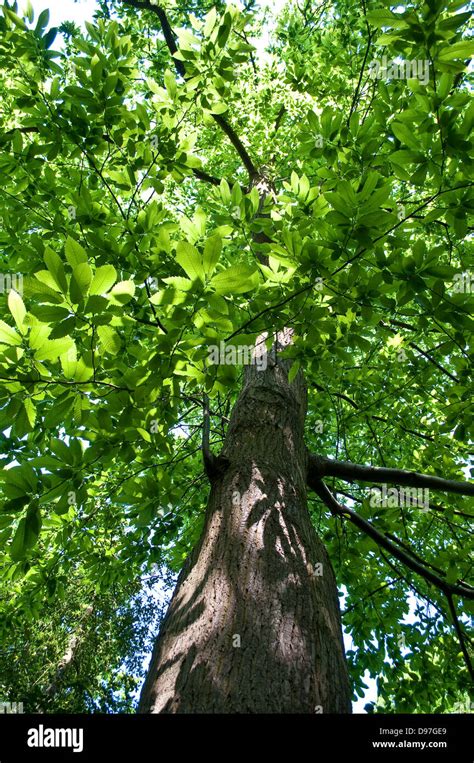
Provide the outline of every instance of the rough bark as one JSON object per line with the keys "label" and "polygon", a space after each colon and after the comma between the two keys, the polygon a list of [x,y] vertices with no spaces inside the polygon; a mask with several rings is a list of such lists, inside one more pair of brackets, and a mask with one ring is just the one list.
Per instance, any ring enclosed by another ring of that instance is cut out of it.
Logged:
{"label": "rough bark", "polygon": [[182,571],[156,643],[138,711],[148,713],[230,712],[235,713],[346,713],[351,711],[349,684],[345,659],[336,582],[328,556],[311,523],[306,500],[307,457],[303,437],[307,393],[300,375],[289,385],[286,363],[271,361],[264,371],[252,365],[246,368],[244,385],[231,418],[220,461],[226,465],[213,477],[203,533]]}

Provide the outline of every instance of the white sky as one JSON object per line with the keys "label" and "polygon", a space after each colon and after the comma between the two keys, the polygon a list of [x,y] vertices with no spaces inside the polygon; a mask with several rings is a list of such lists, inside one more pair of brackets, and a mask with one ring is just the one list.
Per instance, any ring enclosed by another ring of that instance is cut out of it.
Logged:
{"label": "white sky", "polygon": [[[50,9],[50,25],[55,26],[60,25],[63,21],[68,20],[74,21],[77,25],[82,25],[84,21],[92,21],[93,12],[97,8],[97,4],[96,0],[31,0],[32,5],[35,10],[35,18],[37,18],[40,12],[46,8]],[[261,7],[271,7],[274,13],[278,13],[280,9],[286,2],[286,0],[260,0]],[[234,0],[237,6],[240,4],[238,0]],[[22,8],[22,0],[20,0],[19,7]]]}
{"label": "white sky", "polygon": [[[41,11],[48,8],[50,12],[50,26],[58,26],[64,21],[68,20],[73,21],[78,25],[82,25],[84,21],[92,21],[93,12],[97,7],[97,0],[30,0],[35,12],[35,18],[37,19]],[[22,8],[21,0],[18,7]]]}

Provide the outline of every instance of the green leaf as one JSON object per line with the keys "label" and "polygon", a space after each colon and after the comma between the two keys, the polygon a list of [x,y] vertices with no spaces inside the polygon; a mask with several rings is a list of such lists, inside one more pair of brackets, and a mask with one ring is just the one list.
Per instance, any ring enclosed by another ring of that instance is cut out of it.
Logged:
{"label": "green leaf", "polygon": [[[165,283],[180,291],[189,291],[193,285],[193,281],[179,276],[172,276],[163,279]],[[160,293],[159,293],[152,296],[150,300],[153,304],[159,304]]]}
{"label": "green leaf", "polygon": [[87,255],[84,249],[80,244],[70,237],[68,237],[65,244],[65,252],[66,258],[71,267],[74,268],[80,264],[87,262]]}
{"label": "green leaf", "polygon": [[204,36],[208,38],[216,23],[217,17],[217,11],[215,7],[212,7],[210,11],[206,14],[205,19],[205,23],[203,31]]}
{"label": "green leaf", "polygon": [[98,267],[92,279],[89,290],[89,295],[102,295],[109,291],[116,281],[117,277],[117,273],[115,269],[112,265],[109,264]]}
{"label": "green leaf", "polygon": [[216,275],[212,279],[210,284],[218,294],[237,294],[244,293],[253,289],[257,286],[259,279],[257,270],[251,265],[235,265]]}
{"label": "green leaf", "polygon": [[74,378],[77,366],[77,349],[74,343],[67,351],[60,354],[60,361],[63,372],[66,379],[72,379]]}
{"label": "green leaf", "polygon": [[74,341],[69,335],[64,337],[45,341],[35,353],[35,358],[40,361],[48,360],[50,361],[57,360],[62,355],[69,352],[69,351],[74,345]]}
{"label": "green leaf", "polygon": [[114,355],[118,353],[121,347],[121,341],[119,336],[115,330],[109,326],[105,325],[98,327],[97,332],[103,348],[105,352]]}
{"label": "green leaf", "polygon": [[41,33],[48,26],[50,14],[48,9],[44,9],[39,15],[35,29],[35,33]]}
{"label": "green leaf", "polygon": [[221,102],[215,102],[210,105],[208,111],[213,114],[219,115],[224,113],[228,111],[228,107],[225,103]]}
{"label": "green leaf", "polygon": [[182,241],[177,243],[176,255],[176,259],[178,263],[183,269],[190,279],[194,280],[198,279],[202,281],[204,280],[205,273],[201,257],[197,249],[192,245],[187,242]]}
{"label": "green leaf", "polygon": [[175,77],[169,69],[166,69],[164,75],[164,81],[167,92],[171,99],[175,98],[177,90],[177,86]]}
{"label": "green leaf", "polygon": [[219,260],[222,248],[222,238],[218,235],[214,235],[208,238],[204,246],[203,255],[203,265],[206,276],[210,276],[214,270]]}
{"label": "green leaf", "polygon": [[46,247],[44,255],[44,260],[49,272],[52,277],[54,282],[63,294],[67,294],[68,286],[63,264],[60,258],[53,250],[48,247]]}
{"label": "green leaf", "polygon": [[26,314],[26,310],[23,301],[21,297],[17,292],[12,289],[9,293],[8,298],[8,306],[18,328],[21,332],[23,327],[24,321]]}
{"label": "green leaf", "polygon": [[127,280],[117,283],[108,294],[108,299],[111,304],[119,305],[120,306],[128,303],[133,297],[135,293],[135,283],[131,280]]}
{"label": "green leaf", "polygon": [[437,58],[441,61],[450,61],[458,59],[468,59],[474,55],[474,42],[470,41],[462,41],[448,46],[438,53]]}
{"label": "green leaf", "polygon": [[5,6],[3,6],[2,9],[6,17],[12,21],[19,29],[27,31],[28,28],[24,21],[13,11]]}
{"label": "green leaf", "polygon": [[457,14],[450,17],[441,21],[437,26],[440,31],[449,30],[454,30],[466,23],[471,19],[471,14],[468,10],[468,12]]}
{"label": "green leaf", "polygon": [[25,411],[31,430],[34,428],[36,419],[36,408],[34,403],[31,398],[24,398],[23,404]]}
{"label": "green leaf", "polygon": [[28,340],[30,348],[37,350],[41,348],[43,344],[48,338],[48,337],[51,332],[51,328],[44,324],[39,323],[35,323],[31,328]]}
{"label": "green leaf", "polygon": [[219,185],[221,197],[223,201],[226,205],[230,203],[231,199],[231,193],[229,185],[227,181],[224,177],[220,182],[220,187]]}
{"label": "green leaf", "polygon": [[9,554],[13,561],[18,561],[24,558],[27,552],[35,546],[37,542],[41,528],[41,515],[38,505],[29,507],[26,517],[21,519],[18,526],[14,537],[9,548]]}
{"label": "green leaf", "polygon": [[46,50],[50,48],[54,41],[56,37],[58,32],[57,28],[53,27],[47,31],[45,35],[41,38],[41,44],[42,48]]}
{"label": "green leaf", "polygon": [[22,438],[27,434],[32,431],[32,427],[28,413],[26,407],[22,401],[21,404],[12,426],[12,434],[17,437]]}
{"label": "green leaf", "polygon": [[15,345],[20,345],[22,340],[15,330],[7,324],[2,320],[0,320],[0,344]]}
{"label": "green leaf", "polygon": [[25,463],[20,465],[4,470],[2,474],[2,478],[5,484],[5,489],[10,497],[14,498],[37,492],[38,482],[38,478],[30,463]]}
{"label": "green leaf", "polygon": [[99,87],[102,79],[103,65],[101,60],[96,53],[91,60],[91,81],[94,88],[96,91]]}
{"label": "green leaf", "polygon": [[457,566],[454,561],[450,561],[446,574],[446,579],[449,585],[450,584],[454,584],[457,580],[459,575],[458,576]]}
{"label": "green leaf", "polygon": [[377,28],[381,28],[386,27],[400,29],[406,28],[409,26],[407,22],[403,20],[400,16],[394,14],[388,10],[379,9],[367,12],[366,17],[369,22],[370,23]]}
{"label": "green leaf", "polygon": [[137,431],[146,442],[150,443],[152,442],[152,438],[149,432],[141,427],[137,427]]}
{"label": "green leaf", "polygon": [[62,462],[68,465],[73,465],[73,457],[69,447],[64,441],[56,437],[51,439],[49,445],[51,450],[58,458]]}
{"label": "green leaf", "polygon": [[70,293],[71,299],[74,304],[78,304],[79,302],[87,297],[88,292],[92,279],[92,271],[87,262],[82,262],[73,267],[73,276],[70,283]]}
{"label": "green leaf", "polygon": [[401,142],[414,149],[419,149],[419,141],[415,135],[412,129],[406,125],[398,122],[392,122],[391,127],[392,131],[394,134]]}
{"label": "green leaf", "polygon": [[288,374],[288,380],[291,385],[292,382],[295,378],[299,370],[300,366],[300,362],[297,360],[292,363],[290,370]]}
{"label": "green leaf", "polygon": [[423,155],[418,152],[410,150],[401,150],[403,149],[392,152],[389,156],[390,161],[403,166],[412,164],[418,162],[420,159],[423,160]]}
{"label": "green leaf", "polygon": [[104,92],[106,96],[110,96],[115,90],[117,86],[118,82],[118,73],[114,72],[107,76],[104,86]]}

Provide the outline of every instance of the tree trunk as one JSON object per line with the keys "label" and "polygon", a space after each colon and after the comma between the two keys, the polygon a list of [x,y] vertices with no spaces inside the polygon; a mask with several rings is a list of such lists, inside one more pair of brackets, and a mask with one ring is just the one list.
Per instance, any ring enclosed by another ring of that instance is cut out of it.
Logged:
{"label": "tree trunk", "polygon": [[345,659],[336,582],[327,552],[312,526],[306,503],[307,456],[303,436],[307,393],[300,373],[289,385],[286,362],[273,358],[265,371],[251,365],[246,367],[244,386],[233,411],[221,457],[227,458],[226,467],[213,478],[203,534],[180,574],[176,588],[156,642],[138,710],[143,713],[297,713],[351,713],[350,690]]}
{"label": "tree trunk", "polygon": [[[44,693],[49,702],[54,699],[57,694],[62,682],[76,659],[79,651],[83,643],[84,637],[84,628],[87,621],[93,613],[95,609],[91,606],[87,606],[76,629],[69,638],[67,649],[60,661],[57,667],[54,678],[50,684],[46,689]],[[39,707],[38,712],[47,712]]]}

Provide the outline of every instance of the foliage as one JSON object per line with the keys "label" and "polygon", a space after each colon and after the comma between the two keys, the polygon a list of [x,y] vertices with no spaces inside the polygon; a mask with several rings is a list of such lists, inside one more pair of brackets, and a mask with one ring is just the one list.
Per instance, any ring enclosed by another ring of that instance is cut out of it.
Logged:
{"label": "foliage", "polygon": [[131,712],[135,706],[138,689],[143,679],[145,662],[162,613],[159,601],[146,584],[140,592],[140,580],[127,586],[119,581],[110,586],[109,592],[102,594],[84,587],[91,579],[90,573],[78,572],[67,579],[65,575],[48,578],[46,598],[39,583],[34,590],[22,583],[15,583],[2,601],[2,616],[0,660],[0,694],[5,701],[22,701],[24,712]]}
{"label": "foliage", "polygon": [[[206,363],[210,344],[251,344],[259,333],[292,325],[296,342],[286,352],[304,371],[310,395],[306,439],[311,451],[356,462],[398,467],[460,480],[468,475],[472,425],[472,289],[455,289],[461,273],[469,273],[468,232],[472,230],[472,105],[464,71],[473,45],[467,40],[464,2],[409,3],[397,14],[384,1],[289,4],[275,22],[267,51],[253,44],[266,27],[257,8],[194,3],[183,11],[172,1],[167,13],[179,40],[174,66],[152,3],[103,2],[85,32],[64,24],[62,51],[45,11],[37,19],[6,2],[0,22],[1,104],[0,111],[0,253],[2,274],[22,274],[22,287],[0,293],[0,451],[4,468],[1,474],[0,551],[3,579],[0,612],[10,630],[17,621],[20,635],[9,642],[37,677],[46,632],[54,632],[49,671],[93,590],[107,609],[88,650],[137,603],[136,583],[158,564],[177,572],[200,534],[207,491],[200,455],[202,393],[209,395],[212,417],[211,444],[218,450],[232,402],[237,398],[241,368]],[[469,680],[443,594],[390,558],[358,530],[333,516],[314,498],[310,509],[345,590],[344,625],[355,645],[348,655],[356,694],[362,696],[364,671],[379,679],[380,710],[449,711],[466,693]],[[455,580],[468,582],[473,559],[467,499],[440,495],[426,513],[416,507],[373,509],[366,488],[355,486],[345,498],[379,529]],[[73,706],[122,710],[132,705],[114,694],[123,661],[136,647],[136,636],[128,632],[113,645],[111,659],[101,649],[82,677],[94,700],[75,697]],[[370,66],[383,58],[427,61],[430,79],[372,76]],[[414,624],[402,624],[411,604],[418,609]],[[472,614],[472,602],[457,600],[458,610]],[[97,675],[103,676],[104,694],[99,701]]]}

